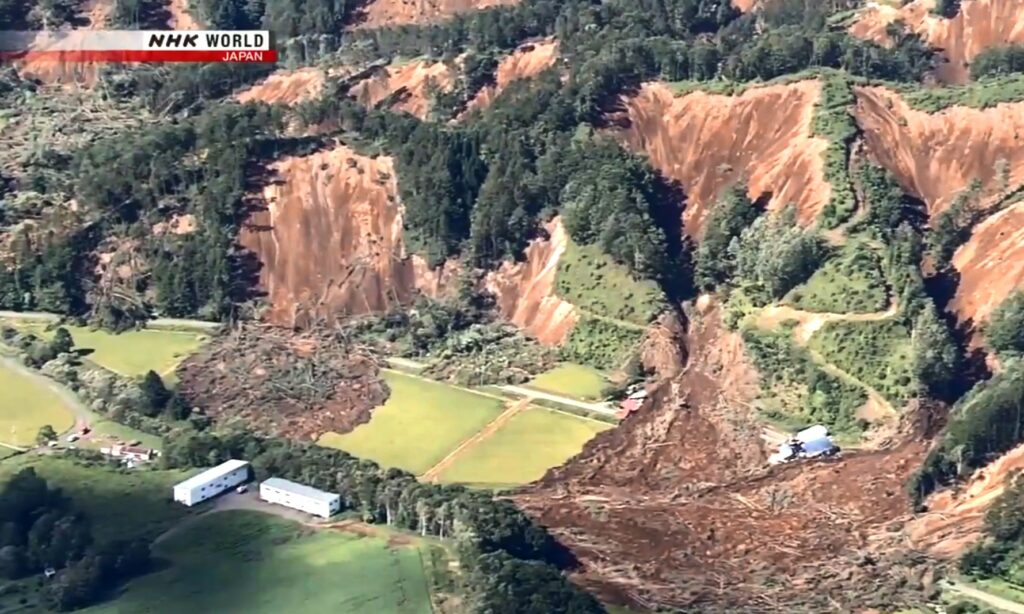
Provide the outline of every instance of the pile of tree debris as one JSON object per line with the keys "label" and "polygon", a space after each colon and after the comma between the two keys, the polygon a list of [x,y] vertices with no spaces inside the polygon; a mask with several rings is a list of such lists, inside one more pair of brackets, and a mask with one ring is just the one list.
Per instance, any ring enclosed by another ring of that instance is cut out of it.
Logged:
{"label": "pile of tree debris", "polygon": [[390,391],[379,376],[379,361],[372,350],[334,328],[322,327],[299,333],[262,324],[244,324],[213,340],[203,351],[192,356],[179,367],[180,391],[190,403],[202,408],[215,420],[222,423],[243,419],[248,428],[264,433],[302,439],[315,439],[325,432],[345,433],[370,419],[372,409],[384,403]]}

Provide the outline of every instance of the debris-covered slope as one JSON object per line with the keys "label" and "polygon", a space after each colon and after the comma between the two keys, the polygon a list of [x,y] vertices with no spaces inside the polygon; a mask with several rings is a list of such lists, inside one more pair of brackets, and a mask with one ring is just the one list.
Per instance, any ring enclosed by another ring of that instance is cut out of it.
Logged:
{"label": "debris-covered slope", "polygon": [[553,65],[557,59],[558,49],[557,41],[550,39],[522,45],[510,54],[501,59],[495,73],[494,83],[486,86],[477,93],[467,106],[467,111],[485,107],[513,81],[529,78],[535,76]]}
{"label": "debris-covered slope", "polygon": [[888,607],[918,595],[927,573],[903,563],[901,521],[912,511],[903,484],[926,453],[931,426],[923,409],[912,411],[901,435],[889,447],[873,452],[848,452],[841,458],[765,468],[761,429],[747,402],[756,388],[754,374],[745,363],[738,337],[721,329],[715,311],[698,317],[686,343],[693,353],[684,374],[661,385],[646,407],[614,430],[598,436],[576,457],[515,496],[517,502],[557,534],[584,564],[578,580],[607,596],[650,606],[689,607],[704,612],[756,611],[761,612],[823,611],[856,606]]}
{"label": "debris-covered slope", "polygon": [[402,238],[402,209],[397,199],[394,172],[390,157],[366,158],[341,144],[331,149],[303,157],[284,159],[273,165],[274,179],[264,188],[265,210],[254,213],[240,237],[243,245],[257,254],[261,263],[260,280],[271,304],[270,320],[285,325],[307,324],[310,319],[385,310],[410,300],[420,291],[435,293],[445,272],[441,269],[430,272],[419,259],[405,256]]}
{"label": "debris-covered slope", "polygon": [[374,107],[384,103],[390,110],[407,112],[422,119],[427,117],[431,103],[430,91],[433,86],[441,90],[448,89],[452,84],[458,72],[449,63],[417,60],[405,63],[389,65],[378,70],[368,78],[354,85],[349,92],[354,98],[367,107]]}
{"label": "debris-covered slope", "polygon": [[811,129],[815,107],[820,91],[818,82],[812,81],[752,88],[737,96],[723,96],[699,91],[678,96],[666,84],[650,83],[623,101],[624,111],[616,120],[622,127],[622,137],[633,150],[647,153],[655,168],[681,183],[687,197],[684,219],[687,232],[698,236],[709,208],[724,188],[739,180],[746,180],[751,197],[771,193],[770,209],[778,209],[787,204],[795,205],[801,222],[810,223],[830,201],[831,188],[823,176],[823,156],[829,142],[813,135]]}
{"label": "debris-covered slope", "polygon": [[936,76],[945,83],[965,83],[969,78],[969,64],[978,54],[989,48],[1024,42],[1024,22],[1021,18],[1024,4],[1021,0],[965,0],[959,4],[959,10],[953,18],[945,18],[932,12],[936,0],[914,0],[899,7],[871,1],[850,27],[850,32],[855,36],[885,44],[892,44],[887,29],[894,21],[901,21],[910,31],[918,34],[932,47],[941,51],[946,61],[937,66]]}
{"label": "debris-covered slope", "polygon": [[880,87],[863,87],[856,90],[855,117],[863,132],[869,154],[893,173],[907,192],[923,201],[932,219],[947,209],[957,196],[976,179],[982,183],[985,205],[991,203],[1024,180],[1024,150],[1021,139],[1024,135],[1024,103],[1007,103],[984,109],[954,106],[935,113],[929,113],[911,108],[899,95]]}
{"label": "debris-covered slope", "polygon": [[323,92],[326,76],[323,70],[313,67],[308,67],[290,71],[282,71],[273,73],[264,80],[243,91],[236,95],[235,99],[242,103],[251,102],[262,102],[270,104],[280,103],[290,105],[319,98]]}

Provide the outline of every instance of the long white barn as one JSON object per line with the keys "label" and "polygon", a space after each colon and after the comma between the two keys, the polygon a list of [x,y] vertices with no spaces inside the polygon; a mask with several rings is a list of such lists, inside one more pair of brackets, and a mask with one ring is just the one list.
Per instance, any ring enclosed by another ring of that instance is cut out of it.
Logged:
{"label": "long white barn", "polygon": [[174,486],[174,500],[188,506],[192,506],[215,496],[225,491],[245,482],[249,479],[249,463],[246,461],[233,459],[206,470]]}
{"label": "long white barn", "polygon": [[327,492],[308,486],[280,478],[269,478],[260,484],[260,498],[268,502],[278,504],[321,517],[327,518],[340,511],[341,504],[340,495]]}

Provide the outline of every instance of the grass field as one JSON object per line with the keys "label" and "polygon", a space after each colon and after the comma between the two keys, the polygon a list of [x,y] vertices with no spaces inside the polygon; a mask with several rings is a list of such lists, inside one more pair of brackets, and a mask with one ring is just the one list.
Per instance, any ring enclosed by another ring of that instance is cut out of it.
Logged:
{"label": "grass field", "polygon": [[[117,373],[130,376],[141,375],[152,369],[162,375],[171,374],[176,366],[186,357],[204,344],[208,337],[198,333],[146,329],[115,334],[104,331],[72,326],[64,326],[71,334],[77,349],[92,350],[85,356],[88,360]],[[45,325],[17,323],[17,327],[50,339],[52,331],[45,331]]]}
{"label": "grass field", "polygon": [[912,355],[910,333],[903,325],[893,321],[870,321],[866,322],[833,322],[826,325],[811,338],[809,346],[830,362],[879,392],[898,408],[913,394],[916,387],[912,370]]}
{"label": "grass field", "polygon": [[583,445],[598,433],[613,427],[609,425],[541,408],[529,408],[517,414],[490,436],[469,448],[440,476],[440,482],[459,483],[482,487],[505,487],[528,483],[541,477],[547,469],[561,464],[580,451]]}
{"label": "grass field", "polygon": [[49,424],[59,433],[74,425],[74,415],[65,405],[59,396],[45,386],[0,364],[0,390],[3,396],[0,406],[0,441],[16,446],[33,446],[40,427]]}
{"label": "grass field", "polygon": [[385,372],[385,379],[391,388],[391,395],[385,405],[375,410],[371,421],[344,435],[326,433],[320,440],[321,445],[338,448],[360,457],[372,459],[384,466],[398,467],[419,475],[430,468],[501,413],[503,404],[500,400],[458,389],[448,385],[394,372]]}
{"label": "grass field", "polygon": [[884,310],[888,302],[885,281],[878,256],[869,248],[859,243],[850,243],[839,256],[832,258],[812,275],[804,285],[793,290],[785,297],[785,302],[804,310],[816,312],[849,313],[867,313]]}
{"label": "grass field", "polygon": [[556,293],[581,309],[604,316],[646,326],[665,306],[664,296],[657,283],[649,280],[635,280],[626,267],[616,263],[595,245],[580,246],[570,240],[563,256],[559,261],[556,283]]}
{"label": "grass field", "polygon": [[94,613],[129,614],[138,612],[176,614],[180,612],[244,612],[251,614],[290,612],[317,612],[430,614],[432,610],[420,549],[416,545],[391,547],[385,539],[327,530],[313,531],[295,523],[256,512],[232,511],[208,516],[157,546],[156,555],[170,560],[170,568],[132,581],[115,601],[85,611]]}
{"label": "grass field", "polygon": [[180,471],[135,470],[123,471],[100,466],[84,466],[56,456],[41,456],[34,454],[26,454],[0,462],[0,483],[22,468],[30,466],[53,486],[59,487],[74,500],[75,508],[81,510],[90,518],[96,539],[101,541],[139,537],[155,537],[189,513],[189,509],[171,501],[172,485],[186,478],[188,473]]}
{"label": "grass field", "polygon": [[538,376],[529,383],[529,387],[574,398],[588,400],[598,400],[608,383],[601,373],[595,369],[585,366],[572,363],[563,363],[555,368]]}

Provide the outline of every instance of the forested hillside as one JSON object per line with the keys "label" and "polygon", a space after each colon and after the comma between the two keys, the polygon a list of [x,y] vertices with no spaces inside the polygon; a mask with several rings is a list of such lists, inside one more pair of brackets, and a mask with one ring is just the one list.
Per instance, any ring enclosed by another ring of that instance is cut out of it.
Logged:
{"label": "forested hillside", "polygon": [[[922,547],[896,545],[892,524],[1024,442],[1020,409],[1021,287],[1024,85],[1020,0],[967,0],[892,7],[858,0],[605,0],[435,1],[427,3],[215,0],[34,3],[13,0],[0,4],[0,27],[166,27],[187,22],[218,29],[270,29],[280,53],[280,64],[112,65],[45,72],[14,62],[0,77],[0,254],[0,310],[53,312],[103,328],[125,330],[158,316],[228,322],[259,319],[293,329],[361,318],[359,326],[415,356],[441,352],[457,363],[460,334],[488,325],[500,360],[521,348],[596,368],[622,385],[645,380],[658,395],[521,500],[582,562],[581,582],[618,602],[719,611],[787,607],[744,589],[725,595],[715,585],[759,586],[765,573],[777,571],[776,587],[800,593],[811,610],[824,603],[805,589],[825,579],[844,608],[909,598],[912,589],[895,581]],[[836,471],[849,482],[839,496],[825,472],[765,471],[763,430],[789,430],[823,422],[852,449]],[[765,551],[793,530],[797,555],[815,551],[816,528],[831,522],[844,530],[820,534],[843,565],[865,553],[864,577],[792,566],[766,555],[748,569],[722,564],[756,535]],[[973,574],[1010,574],[1010,546],[979,546],[964,565]],[[809,485],[829,489],[827,511],[794,509]],[[637,544],[667,541],[676,545],[658,557],[628,559]],[[1019,533],[996,510],[987,530],[1008,543]],[[728,441],[729,455],[683,445],[699,433],[699,442]],[[866,577],[880,589],[867,597],[854,586]],[[496,329],[496,317],[514,323],[523,335]],[[722,500],[712,486],[747,494]],[[277,454],[277,442],[257,442],[265,455]],[[641,522],[621,516],[636,503]],[[690,482],[696,466],[709,482]],[[557,493],[560,508],[541,504]]]}

